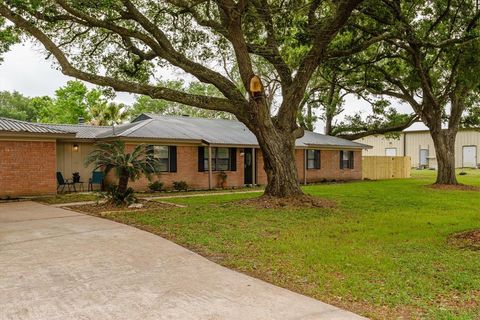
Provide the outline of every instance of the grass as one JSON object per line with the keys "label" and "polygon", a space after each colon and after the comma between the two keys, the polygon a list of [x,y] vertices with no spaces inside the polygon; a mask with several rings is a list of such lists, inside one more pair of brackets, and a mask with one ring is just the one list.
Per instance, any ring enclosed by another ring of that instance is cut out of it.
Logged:
{"label": "grass", "polygon": [[[336,201],[337,207],[332,209],[305,209],[261,210],[238,205],[235,201],[256,196],[252,194],[234,194],[172,199],[168,200],[188,207],[133,213],[126,212],[111,214],[111,219],[146,229],[170,239],[226,266],[374,319],[480,319],[480,251],[460,249],[448,243],[448,238],[451,234],[480,227],[480,192],[440,190],[424,187],[434,181],[435,171],[413,171],[413,178],[404,180],[371,181],[323,185],[305,186],[306,193]],[[480,170],[472,170],[459,177],[461,183],[480,185]]]}

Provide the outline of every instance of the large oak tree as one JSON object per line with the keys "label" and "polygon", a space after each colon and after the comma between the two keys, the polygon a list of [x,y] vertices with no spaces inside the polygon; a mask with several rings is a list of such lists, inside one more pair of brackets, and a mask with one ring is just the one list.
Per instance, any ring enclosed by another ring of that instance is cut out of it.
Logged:
{"label": "large oak tree", "polygon": [[363,12],[367,18],[354,27],[361,31],[376,36],[388,34],[386,38],[355,56],[347,59],[345,70],[350,75],[355,74],[359,80],[356,88],[363,87],[371,93],[398,99],[410,105],[422,122],[428,127],[434,143],[438,165],[437,184],[457,184],[455,172],[455,139],[466,110],[478,100],[480,80],[480,32],[478,24],[480,13],[476,0],[459,0],[411,1],[380,0]]}
{"label": "large oak tree", "polygon": [[[99,85],[111,87],[118,91],[125,91],[206,109],[232,113],[256,135],[263,154],[268,183],[266,194],[280,197],[301,194],[294,159],[294,141],[303,135],[303,130],[297,124],[297,116],[307,86],[313,74],[326,59],[359,51],[378,40],[368,35],[358,34],[334,45],[336,38],[357,10],[362,0],[289,0],[285,1],[251,0],[168,0],[160,1],[138,0],[44,0],[0,0],[0,14],[28,35],[40,42],[55,59],[64,74]],[[248,89],[250,80],[257,70],[253,61],[260,58],[278,73],[281,90],[281,101],[276,113],[272,115],[264,93],[254,98]],[[165,67],[171,67],[217,88],[224,97],[217,97],[187,93],[157,85],[159,73]],[[228,52],[241,75],[241,85],[235,83],[217,67],[216,62]]]}

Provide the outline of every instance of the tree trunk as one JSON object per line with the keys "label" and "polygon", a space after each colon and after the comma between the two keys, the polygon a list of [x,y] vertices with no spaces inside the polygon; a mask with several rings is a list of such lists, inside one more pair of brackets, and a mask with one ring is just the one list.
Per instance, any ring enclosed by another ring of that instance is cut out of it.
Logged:
{"label": "tree trunk", "polygon": [[290,197],[304,194],[300,187],[298,179],[295,157],[295,139],[293,133],[279,133],[279,130],[261,124],[256,127],[255,133],[259,142],[260,147],[263,153],[264,169],[267,175],[267,179],[268,183],[265,190],[265,195],[277,197]]}
{"label": "tree trunk", "polygon": [[118,190],[119,193],[124,194],[126,193],[128,186],[129,177],[128,172],[124,171],[122,171],[119,177]]}
{"label": "tree trunk", "polygon": [[438,167],[437,178],[435,183],[438,184],[457,185],[458,183],[456,178],[455,167],[455,140],[457,132],[456,130],[448,129],[443,129],[436,132],[432,131],[431,135],[434,142],[435,149]]}
{"label": "tree trunk", "polygon": [[327,112],[326,114],[325,123],[325,135],[331,135],[332,133],[332,129],[333,115],[331,113]]}

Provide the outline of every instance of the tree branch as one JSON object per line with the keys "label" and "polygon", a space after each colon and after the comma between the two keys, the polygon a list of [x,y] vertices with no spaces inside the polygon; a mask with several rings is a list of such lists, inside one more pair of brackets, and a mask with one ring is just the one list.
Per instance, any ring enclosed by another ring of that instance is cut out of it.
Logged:
{"label": "tree branch", "polygon": [[14,12],[4,5],[0,3],[0,14],[5,17],[17,26],[17,27],[30,34],[44,45],[47,51],[51,52],[58,62],[62,70],[63,74],[101,86],[108,86],[113,88],[117,91],[120,91],[147,95],[155,99],[163,99],[206,109],[235,113],[238,109],[237,105],[226,99],[222,98],[216,98],[190,94],[175,90],[163,87],[154,86],[146,84],[140,84],[85,72],[74,67],[59,47],[44,33],[24,18]]}
{"label": "tree branch", "polygon": [[369,130],[367,129],[363,132],[348,134],[340,134],[336,135],[337,137],[349,140],[356,140],[367,136],[374,135],[379,135],[388,133],[393,132],[397,132],[402,131],[408,128],[414,123],[419,121],[419,117],[416,115],[412,115],[408,120],[401,124],[393,126],[378,128],[373,129]]}

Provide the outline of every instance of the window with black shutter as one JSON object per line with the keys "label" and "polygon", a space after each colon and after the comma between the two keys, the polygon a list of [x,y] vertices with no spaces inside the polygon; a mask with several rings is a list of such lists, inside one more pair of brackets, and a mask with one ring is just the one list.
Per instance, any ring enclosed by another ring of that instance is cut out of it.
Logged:
{"label": "window with black shutter", "polygon": [[[236,148],[213,147],[211,149],[212,153],[211,157],[212,161],[212,171],[236,171]],[[209,166],[209,147],[202,147],[203,151],[199,152],[199,171],[208,171]],[[203,153],[202,160],[200,158],[200,153]],[[200,167],[203,167],[203,170],[200,170]],[[201,160],[203,164],[200,164]]]}
{"label": "window with black shutter", "polygon": [[354,152],[352,151],[340,151],[340,169],[353,169],[354,167]]}
{"label": "window with black shutter", "polygon": [[307,150],[307,169],[320,169],[320,150],[309,150],[311,149]]}
{"label": "window with black shutter", "polygon": [[[171,147],[166,146],[154,145],[150,145],[146,147],[147,153],[152,160],[151,165],[155,170],[155,172],[169,172],[172,163],[170,157]],[[176,172],[176,146],[175,149],[175,163],[174,167]]]}

